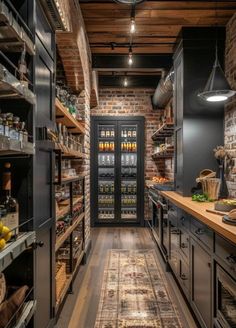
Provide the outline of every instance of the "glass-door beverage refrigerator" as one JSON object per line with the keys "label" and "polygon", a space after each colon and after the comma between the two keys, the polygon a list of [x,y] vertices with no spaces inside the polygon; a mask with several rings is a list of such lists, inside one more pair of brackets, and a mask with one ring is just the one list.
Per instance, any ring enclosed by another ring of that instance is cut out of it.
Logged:
{"label": "glass-door beverage refrigerator", "polygon": [[104,224],[143,223],[144,199],[144,117],[111,117],[97,116],[92,118],[91,132],[91,216],[93,224]]}

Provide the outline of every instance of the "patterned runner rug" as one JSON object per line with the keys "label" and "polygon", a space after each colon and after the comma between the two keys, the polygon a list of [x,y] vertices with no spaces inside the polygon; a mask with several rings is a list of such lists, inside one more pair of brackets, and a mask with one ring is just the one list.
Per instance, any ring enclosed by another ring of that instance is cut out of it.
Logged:
{"label": "patterned runner rug", "polygon": [[99,305],[95,326],[95,328],[182,328],[178,312],[169,295],[166,280],[159,265],[156,260],[155,250],[110,250],[107,256]]}

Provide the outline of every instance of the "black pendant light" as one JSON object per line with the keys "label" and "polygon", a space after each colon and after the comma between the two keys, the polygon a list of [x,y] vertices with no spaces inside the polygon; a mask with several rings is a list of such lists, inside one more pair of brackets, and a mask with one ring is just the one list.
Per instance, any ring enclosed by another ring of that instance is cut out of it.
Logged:
{"label": "black pendant light", "polygon": [[209,102],[216,102],[225,101],[231,97],[235,94],[236,94],[236,91],[232,90],[219,63],[217,47],[216,45],[216,56],[213,68],[209,78],[206,84],[204,91],[199,94],[200,97],[205,100]]}
{"label": "black pendant light", "polygon": [[[231,97],[236,94],[236,91],[232,90],[228,82],[219,62],[218,56],[217,39],[217,32],[216,35],[216,47],[215,60],[212,71],[206,84],[204,91],[197,95],[206,101],[211,102],[221,102],[225,101]],[[216,22],[217,20],[217,0],[216,2]],[[217,24],[216,26],[216,33],[217,31]]]}

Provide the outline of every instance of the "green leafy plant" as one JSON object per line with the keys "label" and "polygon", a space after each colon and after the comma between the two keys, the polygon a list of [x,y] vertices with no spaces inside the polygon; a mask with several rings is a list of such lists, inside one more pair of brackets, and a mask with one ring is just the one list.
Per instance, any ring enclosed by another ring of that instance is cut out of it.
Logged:
{"label": "green leafy plant", "polygon": [[198,202],[210,202],[213,200],[209,199],[209,198],[207,194],[195,194],[193,195],[192,196],[192,200]]}

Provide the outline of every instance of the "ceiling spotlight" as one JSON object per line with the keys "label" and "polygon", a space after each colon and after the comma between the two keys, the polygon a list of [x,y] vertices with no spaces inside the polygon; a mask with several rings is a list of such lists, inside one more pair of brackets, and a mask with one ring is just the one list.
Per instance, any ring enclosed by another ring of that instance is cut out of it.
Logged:
{"label": "ceiling spotlight", "polygon": [[125,88],[126,87],[128,86],[128,80],[126,76],[124,79],[124,84],[123,82]]}
{"label": "ceiling spotlight", "polygon": [[130,32],[131,34],[135,33],[136,30],[135,19],[134,17],[131,18],[130,27]]}

